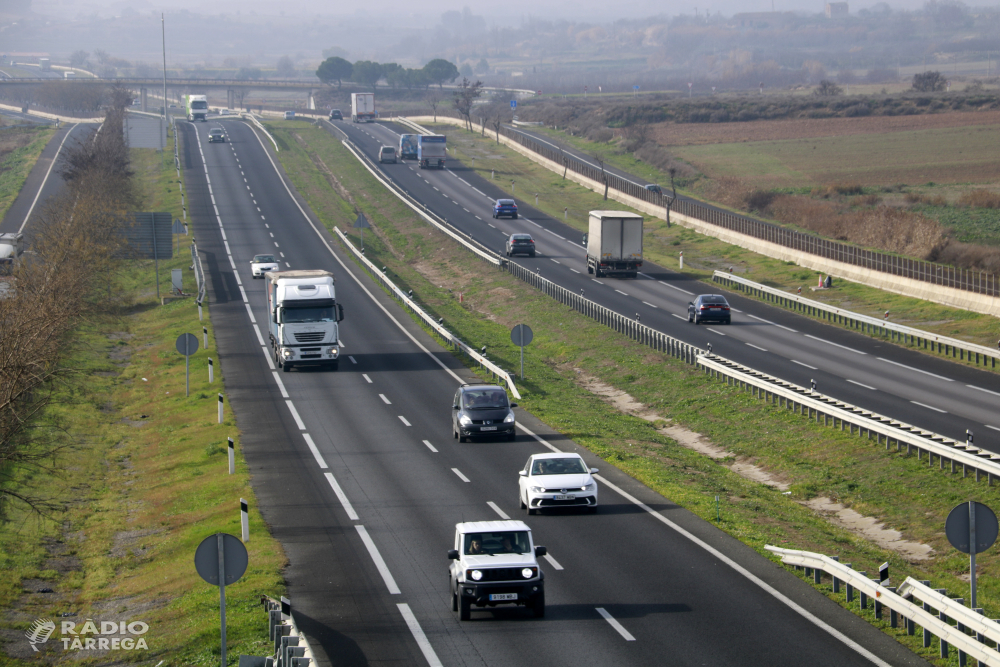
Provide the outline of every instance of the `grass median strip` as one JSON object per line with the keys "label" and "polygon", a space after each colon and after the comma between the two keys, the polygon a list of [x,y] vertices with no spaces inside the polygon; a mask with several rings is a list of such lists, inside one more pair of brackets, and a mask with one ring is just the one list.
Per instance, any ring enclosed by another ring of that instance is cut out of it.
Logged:
{"label": "grass median strip", "polygon": [[27,177],[54,133],[52,126],[31,126],[5,129],[0,137],[0,220],[4,217],[20,191]]}
{"label": "grass median strip", "polygon": [[[416,299],[435,317],[443,317],[446,326],[475,347],[486,345],[490,358],[505,368],[515,368],[520,351],[509,342],[509,328],[520,321],[532,327],[536,337],[526,352],[526,379],[518,382],[524,408],[610,463],[761,552],[765,543],[832,554],[873,573],[881,562],[890,561],[895,576],[914,575],[968,598],[964,556],[949,548],[942,532],[950,508],[969,498],[995,504],[995,489],[932,469],[914,458],[886,452],[881,446],[821,426],[706,377],[689,366],[648,349],[555,302],[507,274],[490,269],[445,236],[434,231],[382,188],[334,137],[319,127],[272,127],[288,148],[279,155],[293,182],[328,227],[337,224],[359,243],[351,224],[361,210],[374,227],[365,237],[366,257],[386,267],[401,289],[412,289]],[[931,547],[907,551],[885,540],[882,547],[861,533],[866,517],[902,532],[899,541]],[[1000,608],[1000,586],[993,577],[981,576],[978,596],[987,610]],[[715,445],[722,454],[716,460],[678,443],[686,439]],[[998,571],[1000,559],[986,554],[980,561],[981,574]],[[934,655],[900,632],[892,631],[900,641],[931,659]],[[770,481],[767,485],[745,474],[751,467],[764,472]],[[720,496],[720,520],[716,521],[716,496]]]}

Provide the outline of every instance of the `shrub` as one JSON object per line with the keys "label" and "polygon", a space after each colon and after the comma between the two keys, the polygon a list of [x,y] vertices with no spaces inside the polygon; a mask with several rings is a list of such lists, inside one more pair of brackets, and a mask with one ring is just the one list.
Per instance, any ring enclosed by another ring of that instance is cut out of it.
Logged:
{"label": "shrub", "polygon": [[842,195],[858,195],[863,194],[863,187],[857,183],[841,183],[839,184],[834,184],[830,186],[835,193]]}
{"label": "shrub", "polygon": [[864,103],[851,106],[842,111],[845,117],[852,117],[867,116],[871,114],[871,109],[867,104]]}
{"label": "shrub", "polygon": [[740,122],[746,122],[755,120],[758,118],[757,114],[749,110],[741,110],[737,115],[737,120]]}
{"label": "shrub", "polygon": [[751,212],[765,212],[771,205],[778,194],[768,190],[752,189],[744,195],[744,208]]}
{"label": "shrub", "polygon": [[730,119],[729,113],[723,110],[712,112],[710,116],[709,121],[713,123],[721,123],[728,122]]}
{"label": "shrub", "polygon": [[969,190],[961,196],[958,203],[963,206],[974,208],[986,208],[995,209],[1000,208],[1000,193],[995,192],[983,189]]}
{"label": "shrub", "polygon": [[851,200],[851,205],[857,207],[871,207],[879,205],[881,202],[881,198],[878,194],[872,194],[862,195],[855,197]]}

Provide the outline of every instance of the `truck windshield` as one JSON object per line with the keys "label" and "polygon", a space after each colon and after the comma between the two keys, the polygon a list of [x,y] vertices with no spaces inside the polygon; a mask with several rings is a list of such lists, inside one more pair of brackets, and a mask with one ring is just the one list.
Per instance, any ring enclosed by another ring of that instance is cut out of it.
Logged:
{"label": "truck windshield", "polygon": [[503,531],[497,532],[468,533],[464,535],[464,554],[471,555],[523,554],[530,551],[527,531]]}
{"label": "truck windshield", "polygon": [[208,109],[208,105],[206,101],[191,101],[191,109],[196,109],[203,110]]}
{"label": "truck windshield", "polygon": [[327,322],[334,322],[334,306],[309,307],[301,308],[288,307],[283,310],[283,315],[282,319],[283,323]]}

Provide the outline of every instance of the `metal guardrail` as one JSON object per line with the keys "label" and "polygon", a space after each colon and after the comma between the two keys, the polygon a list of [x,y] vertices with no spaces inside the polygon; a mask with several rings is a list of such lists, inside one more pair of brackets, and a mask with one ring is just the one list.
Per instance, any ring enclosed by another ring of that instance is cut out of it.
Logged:
{"label": "metal guardrail", "polygon": [[192,241],[191,248],[192,261],[198,289],[197,305],[203,305],[206,295],[206,282],[202,263],[200,255],[198,251],[196,242]]}
{"label": "metal guardrail", "polygon": [[969,360],[995,369],[1000,355],[1000,351],[985,346],[927,332],[922,330],[893,323],[875,317],[867,316],[792,294],[723,271],[715,270],[713,280],[724,284],[728,287],[749,293],[784,307],[857,329],[866,334],[888,337],[905,345],[911,343],[937,353]]}
{"label": "metal guardrail", "polygon": [[[950,599],[921,583],[918,587],[905,584],[898,589],[881,585],[877,579],[869,579],[866,572],[853,570],[850,564],[841,564],[838,559],[820,554],[765,545],[766,549],[780,556],[783,563],[798,568],[805,568],[807,576],[811,574],[815,583],[820,583],[822,572],[832,577],[834,593],[839,593],[840,584],[845,584],[847,602],[853,602],[854,593],[859,592],[859,606],[861,610],[867,609],[869,600],[873,602],[875,618],[881,621],[886,607],[890,612],[890,627],[897,628],[899,617],[903,618],[907,635],[913,635],[918,624],[923,630],[923,647],[930,648],[932,635],[939,638],[939,653],[942,658],[948,657],[949,649],[954,647],[959,653],[960,664],[965,664],[965,655],[975,658],[982,665],[1000,665],[1000,654],[982,641],[988,639],[995,642],[999,625],[962,606],[958,601]],[[915,597],[922,600],[923,604],[918,604],[909,599]],[[990,636],[979,632],[989,628]],[[977,632],[975,637],[966,633],[970,630]]]}
{"label": "metal guardrail", "polygon": [[1000,478],[1000,456],[978,448],[846,403],[714,355],[698,356],[697,364],[703,367],[706,373],[752,393],[756,397],[806,416],[841,429],[871,439],[873,434],[880,445],[884,441],[887,451],[893,444],[899,452],[905,444],[907,454],[916,453],[919,460],[926,451],[929,466],[938,458],[940,470],[944,471],[946,462],[950,462],[950,472],[957,472],[959,466],[964,477],[972,470],[978,482],[984,473],[990,486],[995,478]]}
{"label": "metal guardrail", "polygon": [[291,612],[291,602],[283,596],[280,601],[263,594],[260,599],[267,615],[268,633],[268,640],[271,644],[272,656],[240,656],[239,664],[254,667],[309,667],[310,663],[315,661],[315,656],[307,639],[301,633]]}
{"label": "metal guardrail", "polygon": [[248,119],[269,138],[274,146],[276,152],[279,152],[280,150],[275,139],[252,113],[241,112],[240,116]]}
{"label": "metal guardrail", "polygon": [[429,315],[417,302],[388,278],[388,276],[358,250],[338,227],[333,228],[344,244],[367,268],[380,284],[384,287],[409,310],[417,315],[428,326],[451,345],[455,349],[462,351],[488,371],[499,381],[504,381],[514,398],[521,398],[511,374],[494,363],[462,341]]}

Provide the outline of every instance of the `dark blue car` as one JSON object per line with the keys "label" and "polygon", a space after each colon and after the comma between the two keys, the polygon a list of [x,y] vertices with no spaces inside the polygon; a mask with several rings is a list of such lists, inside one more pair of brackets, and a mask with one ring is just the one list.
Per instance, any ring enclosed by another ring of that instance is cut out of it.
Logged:
{"label": "dark blue car", "polygon": [[493,206],[493,218],[495,219],[506,216],[516,219],[518,218],[517,206],[513,199],[498,199]]}

